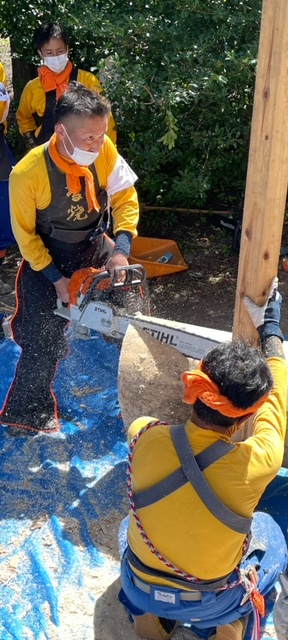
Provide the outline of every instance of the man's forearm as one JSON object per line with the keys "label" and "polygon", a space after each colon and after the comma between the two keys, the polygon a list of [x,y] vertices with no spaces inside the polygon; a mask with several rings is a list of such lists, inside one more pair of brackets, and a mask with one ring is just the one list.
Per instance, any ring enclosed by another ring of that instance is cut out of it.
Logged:
{"label": "man's forearm", "polygon": [[53,262],[51,262],[48,266],[41,270],[41,273],[53,284],[54,284],[60,280],[63,276],[62,274]]}
{"label": "man's forearm", "polygon": [[283,342],[278,336],[272,335],[267,337],[263,339],[262,344],[262,350],[264,355],[266,359],[273,357],[277,357],[285,359],[285,356],[283,346]]}
{"label": "man's forearm", "polygon": [[132,233],[128,231],[118,231],[116,234],[115,242],[114,253],[120,253],[128,257],[129,257],[132,240]]}

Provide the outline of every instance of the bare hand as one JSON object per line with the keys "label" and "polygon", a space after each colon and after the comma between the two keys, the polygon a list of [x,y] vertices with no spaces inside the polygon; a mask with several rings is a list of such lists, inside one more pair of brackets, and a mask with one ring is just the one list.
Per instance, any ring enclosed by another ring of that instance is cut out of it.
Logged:
{"label": "bare hand", "polygon": [[68,287],[70,280],[70,279],[63,276],[61,279],[54,283],[54,286],[56,290],[57,297],[64,303],[69,303],[69,296]]}
{"label": "bare hand", "polygon": [[[129,263],[127,257],[122,254],[118,253],[116,253],[112,256],[111,256],[106,264],[106,269],[108,270],[112,277],[113,277],[114,272],[114,268],[123,266],[124,267],[129,266]],[[117,280],[121,282],[125,282],[126,276],[126,272],[124,271],[120,271],[119,273],[118,271],[118,276]]]}

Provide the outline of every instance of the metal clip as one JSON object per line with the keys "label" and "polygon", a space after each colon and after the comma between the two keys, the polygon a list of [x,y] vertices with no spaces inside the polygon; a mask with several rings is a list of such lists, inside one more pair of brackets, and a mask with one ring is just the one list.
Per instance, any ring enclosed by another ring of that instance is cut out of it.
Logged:
{"label": "metal clip", "polygon": [[240,573],[240,581],[243,587],[245,588],[246,592],[243,597],[240,603],[240,606],[244,605],[249,599],[255,587],[255,586],[251,580],[250,581],[249,574],[250,568],[248,568],[244,571],[246,572],[242,571]]}

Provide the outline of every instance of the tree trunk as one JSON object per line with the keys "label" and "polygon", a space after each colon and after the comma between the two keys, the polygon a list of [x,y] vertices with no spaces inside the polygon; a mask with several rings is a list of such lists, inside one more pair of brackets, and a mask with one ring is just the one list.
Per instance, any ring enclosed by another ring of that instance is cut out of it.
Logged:
{"label": "tree trunk", "polygon": [[12,56],[17,52],[17,48],[13,41],[12,37],[10,42],[12,61],[13,90],[14,94],[14,100],[16,104],[18,104],[24,87],[27,83],[31,79],[35,78],[37,73],[35,65],[32,64],[21,58],[16,57]]}
{"label": "tree trunk", "polygon": [[[264,304],[273,277],[277,274],[287,192],[288,172],[288,129],[287,114],[288,104],[287,81],[288,55],[288,9],[287,0],[263,0],[262,18],[250,145],[240,252],[234,319],[233,335],[243,337],[256,343],[258,336],[244,304],[243,297],[247,295],[260,305]],[[236,434],[235,440],[244,440],[253,433],[253,421],[249,420],[241,431]],[[287,439],[284,466],[288,465]]]}

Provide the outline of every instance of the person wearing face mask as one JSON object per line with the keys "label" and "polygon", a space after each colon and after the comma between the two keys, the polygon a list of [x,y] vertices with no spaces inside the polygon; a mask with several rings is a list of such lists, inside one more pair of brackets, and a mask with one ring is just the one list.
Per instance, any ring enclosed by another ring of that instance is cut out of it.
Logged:
{"label": "person wearing face mask", "polygon": [[[10,177],[10,196],[12,225],[23,259],[18,271],[16,288],[17,306],[11,325],[14,339],[23,348],[15,376],[0,415],[0,424],[17,426],[28,431],[53,431],[59,428],[57,403],[51,388],[57,362],[66,352],[66,343],[63,331],[66,321],[54,313],[58,297],[64,304],[69,302],[69,280],[75,271],[84,267],[104,267],[112,274],[116,267],[127,266],[132,238],[136,235],[139,212],[138,199],[134,184],[137,177],[106,134],[110,115],[110,104],[104,97],[73,81],[57,103],[55,111],[55,132],[48,142],[29,151],[14,168]],[[103,218],[111,206],[115,243],[104,233]]]}
{"label": "person wearing face mask", "polygon": [[[0,268],[5,258],[8,247],[16,243],[11,229],[10,216],[8,186],[9,175],[14,161],[12,153],[7,143],[5,136],[7,127],[6,122],[9,110],[10,98],[6,86],[6,73],[3,65],[0,61]],[[8,294],[12,291],[12,287],[0,278],[0,295],[4,295]]]}
{"label": "person wearing face mask", "polygon": [[[16,113],[16,117],[20,133],[25,137],[29,147],[44,143],[50,138],[54,130],[54,113],[56,101],[66,89],[69,82],[76,80],[88,88],[101,93],[102,89],[100,82],[93,74],[75,67],[68,57],[69,51],[69,44],[67,35],[64,28],[59,23],[45,23],[37,29],[35,36],[35,45],[41,60],[41,65],[38,69],[38,77],[28,82],[21,95],[19,106]],[[116,143],[116,134],[114,117],[110,114],[107,134],[115,145]]]}

